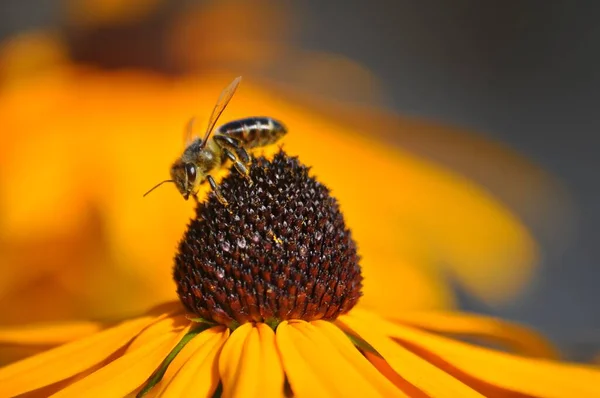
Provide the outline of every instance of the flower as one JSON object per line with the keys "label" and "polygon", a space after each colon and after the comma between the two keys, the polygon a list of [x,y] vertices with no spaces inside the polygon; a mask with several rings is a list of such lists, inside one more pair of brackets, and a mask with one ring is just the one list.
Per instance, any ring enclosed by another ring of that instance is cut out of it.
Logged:
{"label": "flower", "polygon": [[[376,313],[354,307],[361,295],[362,277],[356,245],[328,188],[309,175],[308,168],[281,151],[271,160],[263,158],[253,160],[250,172],[252,187],[241,174],[231,173],[222,180],[221,189],[229,205],[224,208],[213,193],[197,207],[196,217],[191,221],[175,256],[174,276],[180,303],[167,303],[140,316],[96,332],[92,326],[87,336],[0,369],[0,392],[5,396],[24,394],[61,397],[150,396],[212,396],[218,393],[225,397],[278,396],[445,397],[482,396],[591,397],[600,395],[600,370],[550,361],[552,350],[527,330],[489,319],[455,313],[405,314],[402,318],[388,319]],[[442,337],[434,332],[459,333],[520,347],[522,357]],[[20,341],[15,330],[10,337],[5,332],[4,340]],[[39,335],[28,333],[29,342],[44,340]]]}
{"label": "flower", "polygon": [[[390,314],[401,308],[447,308],[454,305],[453,290],[445,280],[449,274],[464,291],[493,304],[512,297],[529,284],[539,256],[536,243],[527,227],[542,219],[545,232],[558,213],[543,206],[558,196],[541,171],[501,147],[460,130],[394,116],[354,103],[380,105],[383,93],[376,77],[363,66],[340,55],[303,50],[292,45],[294,11],[281,3],[226,1],[172,7],[169,2],[157,0],[86,0],[65,2],[63,24],[54,29],[26,32],[3,42],[0,51],[0,118],[3,122],[0,173],[0,324],[26,323],[29,308],[36,306],[36,320],[103,319],[129,315],[171,298],[171,286],[159,272],[148,274],[146,268],[163,269],[169,265],[174,241],[180,236],[191,209],[175,192],[159,193],[142,201],[139,195],[166,175],[169,163],[182,152],[181,126],[193,113],[206,117],[223,85],[235,74],[242,74],[245,81],[220,121],[262,113],[280,119],[291,128],[285,146],[315,166],[342,201],[345,216],[361,244],[365,296],[360,305],[385,312],[386,303],[395,303]],[[406,282],[400,299],[394,281],[400,278]],[[107,299],[103,289],[110,282],[114,292]],[[365,198],[376,196],[380,206],[374,207]],[[435,148],[439,144],[442,149],[433,154],[418,150]],[[225,26],[229,29],[216,36],[209,33]],[[321,102],[323,93],[338,100]],[[45,159],[43,168],[33,159]],[[257,27],[255,20],[270,21]],[[195,76],[172,75],[182,71]],[[161,212],[147,217],[157,207]],[[446,161],[454,156],[460,163]]]}
{"label": "flower", "polygon": [[[31,306],[47,303],[37,314],[40,321],[89,317],[127,316],[171,298],[172,287],[165,279],[145,272],[148,268],[167,271],[174,245],[192,211],[175,190],[163,189],[142,200],[140,195],[168,174],[168,166],[182,151],[181,131],[185,120],[198,111],[208,112],[228,78],[218,74],[201,77],[171,79],[135,71],[109,73],[69,66],[40,76],[32,76],[0,92],[0,115],[5,127],[0,159],[0,240],[4,249],[0,254],[0,322],[16,324],[25,321],[23,316]],[[537,247],[529,231],[514,213],[479,185],[446,168],[363,135],[368,126],[358,124],[357,115],[370,113],[355,109],[353,117],[330,118],[315,107],[297,104],[288,96],[246,77],[223,116],[223,121],[260,113],[282,120],[291,130],[284,140],[287,151],[301,153],[340,198],[345,217],[361,245],[366,294],[360,305],[380,311],[390,302],[407,309],[452,307],[454,297],[443,276],[450,272],[478,297],[510,297],[527,283],[536,264]],[[383,126],[371,119],[368,124],[373,131],[396,131],[400,134],[432,134],[453,136],[453,132],[388,116]],[[518,184],[522,187],[532,187],[530,192],[544,192],[538,177]],[[110,282],[115,290],[108,303],[102,289]],[[407,282],[400,297],[393,281],[401,278]],[[52,256],[41,256],[40,246],[53,248]],[[44,169],[37,168],[34,158],[45,158]],[[372,206],[367,198],[376,196],[379,206]],[[30,181],[36,181],[35,194],[22,194],[32,190]]]}

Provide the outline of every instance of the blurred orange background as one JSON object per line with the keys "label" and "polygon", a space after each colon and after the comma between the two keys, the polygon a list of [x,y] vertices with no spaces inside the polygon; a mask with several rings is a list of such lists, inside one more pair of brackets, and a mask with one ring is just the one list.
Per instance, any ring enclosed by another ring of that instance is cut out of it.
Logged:
{"label": "blurred orange background", "polygon": [[388,310],[464,307],[492,313],[521,304],[542,274],[546,248],[533,231],[540,227],[556,241],[567,241],[573,228],[570,198],[559,181],[512,149],[471,131],[429,120],[399,116],[386,105],[387,87],[371,69],[343,54],[304,48],[297,38],[311,25],[298,9],[273,2],[190,2],[85,0],[56,3],[60,24],[21,30],[5,37],[0,50],[0,135],[0,325],[79,319],[114,320],[174,297],[170,275],[174,251],[193,209],[193,201],[185,202],[173,187],[165,186],[144,199],[141,194],[168,175],[169,164],[183,151],[183,126],[192,115],[205,123],[220,91],[238,74],[244,80],[220,122],[253,115],[268,115],[283,121],[290,130],[283,148],[313,167],[314,174],[334,191],[359,244],[366,279],[363,306],[386,306]]}

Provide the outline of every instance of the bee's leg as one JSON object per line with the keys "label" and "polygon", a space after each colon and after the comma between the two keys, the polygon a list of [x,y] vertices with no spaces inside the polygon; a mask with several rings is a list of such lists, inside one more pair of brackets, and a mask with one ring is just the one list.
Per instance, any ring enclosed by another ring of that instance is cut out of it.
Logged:
{"label": "bee's leg", "polygon": [[245,148],[241,147],[237,148],[236,149],[236,153],[239,159],[247,166],[249,166],[251,162],[251,159],[248,153]]}
{"label": "bee's leg", "polygon": [[245,165],[248,166],[251,162],[250,156],[246,150],[243,146],[241,140],[227,135],[222,134],[218,134],[214,136],[214,140],[223,148],[229,149],[236,154],[238,159]]}
{"label": "bee's leg", "polygon": [[217,184],[212,176],[208,175],[207,177],[208,183],[209,181],[210,186],[218,200],[222,205],[226,207],[228,206],[228,202],[227,201],[222,194]]}
{"label": "bee's leg", "polygon": [[223,150],[226,156],[232,161],[234,166],[239,173],[242,174],[247,181],[250,186],[252,186],[253,182],[250,177],[248,168],[238,159],[236,157],[231,150],[227,149]]}
{"label": "bee's leg", "polygon": [[242,145],[241,141],[239,139],[223,134],[215,134],[213,137],[214,141],[222,147],[224,148],[235,149],[241,147]]}

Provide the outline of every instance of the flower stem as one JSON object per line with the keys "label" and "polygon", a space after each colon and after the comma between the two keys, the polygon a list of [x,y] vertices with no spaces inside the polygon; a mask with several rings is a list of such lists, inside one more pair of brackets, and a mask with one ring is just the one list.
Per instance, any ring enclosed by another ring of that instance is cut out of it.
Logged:
{"label": "flower stem", "polygon": [[147,394],[153,387],[161,381],[170,364],[184,347],[197,335],[203,331],[213,326],[214,325],[201,323],[198,327],[186,333],[174,348],[168,354],[154,373],[150,377],[144,386],[136,396],[136,398],[140,398]]}

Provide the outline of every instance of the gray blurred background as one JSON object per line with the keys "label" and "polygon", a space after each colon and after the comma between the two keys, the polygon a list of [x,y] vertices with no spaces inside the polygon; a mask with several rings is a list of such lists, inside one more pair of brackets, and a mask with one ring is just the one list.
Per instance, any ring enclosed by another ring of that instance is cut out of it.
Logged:
{"label": "gray blurred background", "polygon": [[[294,39],[301,48],[342,54],[363,64],[379,78],[385,91],[384,105],[393,111],[472,129],[511,146],[561,180],[571,193],[576,211],[574,234],[569,242],[555,242],[544,233],[543,225],[532,226],[546,253],[540,276],[525,295],[515,303],[498,308],[489,308],[464,294],[460,294],[462,307],[529,323],[545,332],[568,352],[571,358],[583,360],[600,351],[599,269],[600,249],[597,239],[600,222],[600,186],[597,175],[600,166],[598,141],[600,94],[600,23],[600,3],[557,1],[536,2],[459,0],[453,1],[431,0],[422,2],[394,0],[360,1],[338,0],[326,1],[309,0],[289,5],[297,19]],[[26,29],[59,26],[63,21],[57,2],[46,0],[3,0],[0,4],[0,39]],[[148,26],[148,32],[160,31],[163,26],[158,18]],[[160,66],[160,54],[145,53],[151,62]],[[93,50],[83,48],[79,54],[80,58],[93,57]],[[170,3],[165,12],[182,4],[176,1]]]}
{"label": "gray blurred background", "polygon": [[509,307],[487,309],[465,296],[463,303],[466,307],[495,313],[535,325],[569,348],[572,355],[583,357],[598,350],[600,341],[600,247],[598,243],[600,219],[600,148],[598,144],[600,95],[600,3],[556,1],[540,2],[488,1],[432,1],[416,2],[391,0],[373,2],[311,1],[307,11],[310,28],[303,32],[306,45],[343,53],[364,63],[385,83],[389,97],[388,106],[401,113],[416,115],[471,128],[510,145],[562,180],[573,196],[577,218],[573,240],[559,250],[552,250],[542,231],[535,233],[551,256],[544,259],[544,270],[525,297]]}

